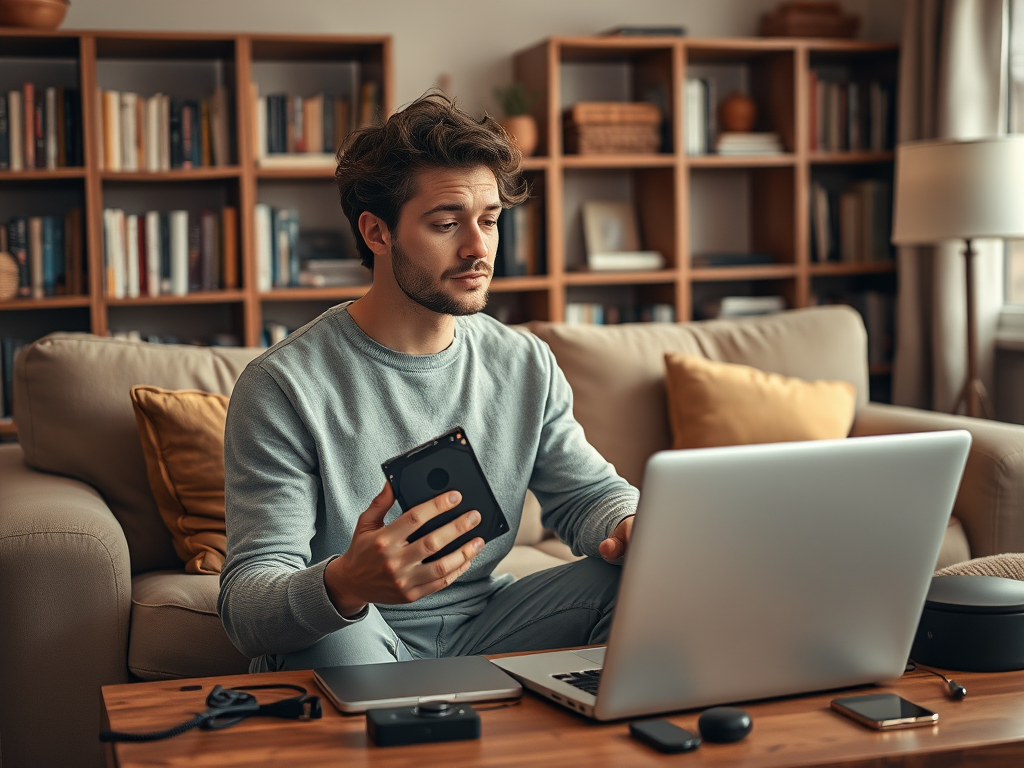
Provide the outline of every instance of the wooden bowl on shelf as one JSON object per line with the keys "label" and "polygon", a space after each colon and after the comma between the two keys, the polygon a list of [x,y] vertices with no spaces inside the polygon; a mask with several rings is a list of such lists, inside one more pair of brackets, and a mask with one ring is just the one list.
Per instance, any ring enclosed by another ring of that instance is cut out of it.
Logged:
{"label": "wooden bowl on shelf", "polygon": [[68,7],[68,0],[0,0],[0,26],[25,27],[39,29],[55,29],[62,23]]}

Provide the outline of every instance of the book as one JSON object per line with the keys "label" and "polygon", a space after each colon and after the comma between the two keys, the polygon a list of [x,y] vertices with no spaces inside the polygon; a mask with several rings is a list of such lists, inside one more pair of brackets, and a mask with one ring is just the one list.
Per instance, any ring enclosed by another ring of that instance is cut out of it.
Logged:
{"label": "book", "polygon": [[24,298],[31,295],[31,279],[28,258],[28,221],[26,217],[16,216],[10,219],[7,225],[7,240],[9,252],[18,264],[19,275],[17,296]]}
{"label": "book", "polygon": [[257,167],[271,169],[314,168],[328,170],[333,170],[337,165],[334,155],[323,153],[276,153],[257,158]]}
{"label": "book", "polygon": [[761,252],[741,252],[737,253],[710,253],[694,254],[691,258],[691,265],[696,268],[761,265],[777,263],[773,254]]}
{"label": "book", "polygon": [[23,131],[22,135],[24,155],[24,169],[34,169],[36,165],[35,152],[35,91],[33,83],[24,83],[22,90],[22,118]]}
{"label": "book", "polygon": [[268,292],[273,288],[272,266],[272,255],[273,227],[271,207],[263,203],[258,203],[254,207],[255,235],[256,283],[258,292]]}
{"label": "book", "polygon": [[238,209],[232,206],[226,206],[221,211],[220,231],[221,235],[221,283],[223,288],[229,290],[239,288],[238,235]]}
{"label": "book", "polygon": [[662,269],[665,265],[665,260],[662,254],[652,251],[637,251],[633,252],[621,252],[587,253],[587,265],[591,271],[648,271]]}
{"label": "book", "polygon": [[58,110],[57,87],[48,87],[45,91],[45,124],[44,128],[45,150],[45,167],[50,170],[58,168],[59,147],[58,140]]}
{"label": "book", "polygon": [[65,215],[64,231],[65,235],[66,283],[66,292],[70,295],[85,295],[87,292],[83,246],[83,213],[81,208],[76,207],[69,210]]}
{"label": "book", "polygon": [[564,111],[566,119],[574,123],[581,124],[595,123],[602,124],[647,124],[660,125],[662,118],[662,112],[656,105],[648,102],[577,102]]}
{"label": "book", "polygon": [[141,292],[139,242],[139,217],[133,213],[124,217],[125,226],[124,233],[125,251],[124,255],[125,265],[125,295],[129,298],[138,298]]}
{"label": "book", "polygon": [[47,164],[46,149],[46,115],[45,92],[36,91],[32,124],[34,139],[34,146],[35,168],[40,169],[45,169]]}
{"label": "book", "polygon": [[200,214],[201,240],[200,271],[201,290],[208,291],[213,291],[219,288],[221,268],[220,260],[221,250],[220,214],[210,210],[202,210]]}
{"label": "book", "polygon": [[184,210],[174,210],[169,213],[170,245],[170,294],[178,296],[188,295],[189,289],[189,213]]}
{"label": "book", "polygon": [[10,136],[8,106],[8,97],[6,93],[0,93],[0,170],[6,170],[10,169]]}
{"label": "book", "polygon": [[162,241],[160,214],[156,211],[148,211],[145,215],[145,251],[146,295],[154,297],[161,295],[161,239]]}
{"label": "book", "polygon": [[22,92],[15,90],[7,92],[7,101],[9,140],[10,147],[9,152],[9,169],[15,171],[24,170],[24,155],[23,138],[24,134],[23,101]]}
{"label": "book", "polygon": [[37,216],[28,217],[28,256],[29,272],[31,280],[31,298],[40,299],[45,296],[44,285],[43,240],[43,217]]}
{"label": "book", "polygon": [[62,230],[62,226],[58,228],[58,220],[52,216],[42,216],[41,221],[41,251],[42,281],[42,295],[47,297],[56,295],[59,273],[63,271],[58,265],[63,263],[63,250],[60,236],[57,230]]}
{"label": "book", "polygon": [[111,171],[119,171],[123,170],[122,161],[122,148],[120,111],[121,105],[120,93],[116,91],[102,91],[102,112],[103,156],[105,169]]}

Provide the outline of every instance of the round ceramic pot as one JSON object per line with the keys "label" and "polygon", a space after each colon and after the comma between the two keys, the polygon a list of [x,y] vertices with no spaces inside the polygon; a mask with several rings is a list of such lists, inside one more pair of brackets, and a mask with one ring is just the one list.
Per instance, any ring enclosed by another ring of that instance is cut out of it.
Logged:
{"label": "round ceramic pot", "polygon": [[538,130],[535,118],[530,115],[519,115],[506,118],[500,122],[525,157],[532,156],[538,146]]}
{"label": "round ceramic pot", "polygon": [[40,29],[55,29],[60,25],[64,18],[68,5],[67,0],[0,0],[0,26],[26,27]]}

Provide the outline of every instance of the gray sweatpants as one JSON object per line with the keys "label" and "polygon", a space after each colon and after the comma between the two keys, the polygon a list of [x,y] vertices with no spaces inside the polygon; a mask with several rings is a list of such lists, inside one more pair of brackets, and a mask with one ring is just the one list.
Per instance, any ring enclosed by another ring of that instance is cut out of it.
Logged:
{"label": "gray sweatpants", "polygon": [[622,568],[599,559],[586,559],[538,572],[503,587],[492,596],[484,610],[477,615],[439,613],[416,619],[404,619],[399,612],[391,612],[387,621],[373,604],[362,621],[332,633],[307,649],[293,653],[261,656],[251,661],[250,672],[389,662],[425,658],[539,650],[604,643],[608,636]]}

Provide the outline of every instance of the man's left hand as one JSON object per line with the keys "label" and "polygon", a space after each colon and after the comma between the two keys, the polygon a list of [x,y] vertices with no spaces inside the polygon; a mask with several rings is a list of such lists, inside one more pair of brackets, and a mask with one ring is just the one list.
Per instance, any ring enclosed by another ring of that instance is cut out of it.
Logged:
{"label": "man's left hand", "polygon": [[630,539],[634,516],[630,515],[619,523],[608,538],[601,542],[599,549],[601,555],[607,562],[619,562],[624,556]]}

